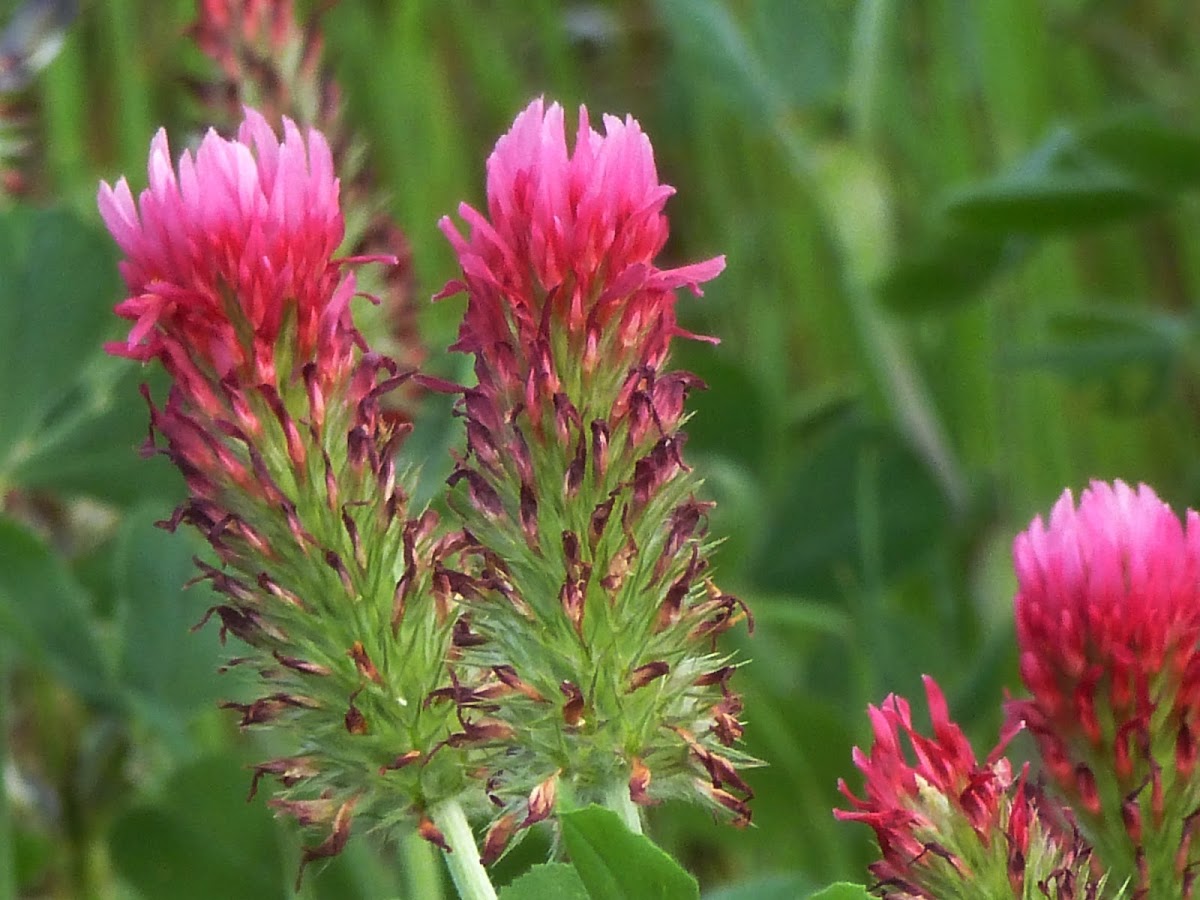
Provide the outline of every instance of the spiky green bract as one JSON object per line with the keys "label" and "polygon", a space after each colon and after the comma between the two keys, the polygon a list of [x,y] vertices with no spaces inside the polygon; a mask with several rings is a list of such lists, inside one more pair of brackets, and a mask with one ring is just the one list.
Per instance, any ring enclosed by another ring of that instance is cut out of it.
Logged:
{"label": "spiky green bract", "polygon": [[495,859],[515,831],[549,816],[564,785],[579,802],[604,801],[616,785],[639,805],[670,797],[699,797],[745,825],[751,793],[735,766],[750,761],[733,746],[741,736],[741,700],[728,684],[735,667],[715,650],[715,637],[747,615],[739,600],[720,591],[707,577],[706,513],[710,505],[695,498],[701,482],[682,459],[684,401],[699,379],[663,368],[675,326],[674,289],[710,279],[724,266],[721,258],[671,271],[658,269],[652,260],[666,241],[667,224],[661,210],[672,189],[658,183],[649,142],[632,119],[605,118],[606,135],[591,131],[584,109],[573,153],[567,152],[561,108],[536,101],[519,116],[488,161],[488,219],[464,205],[469,239],[444,220],[442,226],[459,254],[464,276],[443,293],[466,290],[469,302],[456,348],[474,353],[478,386],[463,393],[469,452],[451,476],[452,500],[476,546],[478,565],[473,582],[463,586],[469,612],[457,634],[456,682],[444,694],[458,704],[464,724],[459,740],[489,750],[489,791],[500,812],[485,842],[484,859]]}
{"label": "spiky green bract", "polygon": [[456,723],[452,710],[425,701],[447,678],[445,662],[456,617],[451,574],[442,566],[456,540],[439,536],[435,514],[408,507],[408,475],[396,471],[394,455],[408,428],[381,407],[381,398],[406,378],[391,360],[365,351],[347,310],[354,278],[332,255],[343,230],[328,147],[315,131],[305,143],[290,121],[281,145],[260,116],[248,110],[242,143],[208,135],[194,159],[186,154],[175,172],[162,133],[152,146],[150,187],[136,205],[126,184],[101,188],[101,210],[127,256],[122,268],[131,296],[117,310],[137,322],[118,354],[161,361],[174,379],[165,404],[151,407],[150,452],[157,442],[185,476],[190,496],[166,525],[193,524],[209,540],[220,566],[197,560],[201,573],[225,599],[208,614],[249,648],[228,664],[254,669],[262,695],[225,704],[240,713],[242,726],[271,726],[293,746],[288,756],[256,766],[251,794],[265,776],[282,786],[271,805],[325,831],[325,839],[304,851],[303,863],[338,852],[348,837],[352,816],[386,828],[409,820],[434,842],[443,843],[425,810],[460,793],[465,784],[463,753],[448,743]]}
{"label": "spiky green bract", "polygon": [[1124,889],[1110,889],[1107,877],[1095,873],[1092,850],[1067,823],[1064,812],[1028,783],[1026,768],[1015,777],[1010,762],[1002,756],[1007,734],[984,762],[978,762],[960,727],[950,719],[944,695],[932,678],[924,678],[933,732],[930,738],[915,730],[907,700],[891,694],[879,707],[869,707],[874,741],[869,753],[854,749],[854,762],[864,776],[864,798],[856,797],[842,781],[838,785],[854,809],[833,811],[838,819],[863,822],[873,828],[883,857],[869,867],[878,880],[875,891],[888,900],[946,900],[1001,900],[1008,897],[1023,900],[1092,900],[1124,897]]}
{"label": "spiky green bract", "polygon": [[[303,823],[334,827],[328,839],[305,852],[304,861],[341,850],[352,809],[359,819],[387,827],[423,820],[426,808],[464,789],[462,753],[445,745],[455,722],[446,709],[425,701],[446,679],[445,660],[455,615],[448,574],[441,565],[453,539],[438,539],[436,515],[407,510],[406,476],[396,474],[392,457],[406,429],[394,427],[379,411],[378,400],[392,379],[380,358],[362,360],[351,384],[322,398],[325,418],[317,425],[303,385],[280,396],[281,412],[260,394],[248,396],[248,409],[264,426],[253,441],[231,418],[191,421],[210,435],[217,434],[228,453],[253,471],[255,490],[217,476],[204,496],[193,495],[168,524],[191,523],[205,534],[223,564],[219,570],[197,561],[204,575],[227,600],[210,613],[251,649],[230,663],[256,669],[263,694],[248,702],[229,702],[245,727],[266,726],[289,733],[295,754],[256,766],[255,782],[272,775],[283,787],[270,803]],[[177,436],[184,429],[169,399],[166,409],[153,413],[153,423],[173,460],[188,465]],[[300,464],[286,451],[292,423]]]}

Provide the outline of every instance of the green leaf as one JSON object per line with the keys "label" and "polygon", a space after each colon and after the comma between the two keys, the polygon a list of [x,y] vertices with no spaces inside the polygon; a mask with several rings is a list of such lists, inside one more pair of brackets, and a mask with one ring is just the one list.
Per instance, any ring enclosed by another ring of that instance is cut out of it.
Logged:
{"label": "green leaf", "polygon": [[109,838],[114,868],[148,900],[207,900],[218,897],[229,900],[267,900],[289,896],[284,884],[286,873],[270,812],[260,803],[246,803],[247,775],[236,759],[220,757],[201,760],[178,771],[165,788],[161,804],[135,807],[118,820]]}
{"label": "green leaf", "polygon": [[1038,178],[998,178],[959,192],[948,205],[948,213],[961,223],[975,228],[1031,234],[1091,229],[1147,212],[1161,204],[1156,196],[1133,182],[1116,175],[1102,175],[1095,173],[1065,173]]}
{"label": "green leaf", "polygon": [[613,811],[594,806],[561,815],[562,836],[576,870],[592,900],[690,900],[699,896],[698,886],[694,878],[684,870],[666,853],[646,838],[629,831]]}
{"label": "green leaf", "polygon": [[854,633],[852,620],[844,611],[827,603],[789,595],[760,594],[751,588],[747,590],[739,589],[737,594],[753,609],[756,624],[785,628],[821,638],[849,639]]}
{"label": "green leaf", "polygon": [[5,385],[0,397],[0,480],[19,480],[11,473],[42,452],[50,434],[67,431],[92,409],[95,391],[85,383],[94,375],[87,362],[100,358],[103,335],[112,322],[111,305],[119,296],[114,247],[104,234],[65,210],[33,210],[14,208],[0,215],[0,384]]}
{"label": "green leaf", "polygon": [[706,389],[693,391],[689,396],[688,407],[691,415],[686,425],[689,452],[710,452],[734,459],[751,469],[761,469],[772,415],[762,389],[752,375],[749,366],[704,346],[702,352],[693,347],[682,347],[676,355],[680,368],[695,372],[706,383]]}
{"label": "green leaf", "polygon": [[195,548],[191,532],[170,534],[152,524],[164,511],[141,505],[129,513],[119,535],[114,563],[121,642],[119,677],[134,705],[171,728],[182,728],[194,711],[211,703],[219,694],[215,669],[222,657],[214,628],[191,634],[190,629],[213,601],[208,585],[197,585],[185,593],[184,584],[196,574],[192,559]]}
{"label": "green leaf", "polygon": [[36,896],[40,884],[45,884],[57,852],[61,850],[51,836],[39,831],[18,826],[13,835],[13,844],[12,851],[15,881],[18,888],[18,896]]}
{"label": "green leaf", "polygon": [[942,311],[972,300],[999,275],[1025,259],[1030,242],[1010,237],[955,232],[938,238],[930,244],[899,257],[884,274],[876,288],[881,301],[894,310],[908,314]]}
{"label": "green leaf", "polygon": [[1085,374],[1131,362],[1143,362],[1157,365],[1171,363],[1183,353],[1196,328],[1189,319],[1166,313],[1158,313],[1144,308],[1114,305],[1095,304],[1086,308],[1056,312],[1048,320],[1049,332],[1061,345],[1072,345],[1087,351],[1080,358],[1067,361],[1066,366],[1076,374]]}
{"label": "green leaf", "polygon": [[1098,383],[1103,386],[1105,402],[1112,411],[1140,413],[1166,398],[1172,377],[1181,365],[1194,329],[1189,320],[1169,314],[1151,312],[1140,308],[1111,305],[1096,305],[1088,308],[1055,313],[1048,320],[1049,340],[1006,354],[1003,360],[1009,366],[1044,369],[1080,383]]}
{"label": "green leaf", "polygon": [[[407,859],[402,858],[399,864],[392,854],[380,853],[377,844],[369,840],[351,840],[340,854],[305,871],[303,896],[308,900],[373,900],[403,896],[407,900],[417,900],[422,895],[404,894],[401,889],[401,874],[409,875]],[[433,870],[440,877],[440,867]],[[434,861],[440,865],[441,860],[434,857]]]}
{"label": "green leaf", "polygon": [[1200,187],[1200,131],[1190,128],[1180,128],[1167,123],[1153,113],[1146,111],[1125,112],[1086,130],[1081,140],[1084,147],[1135,177],[1164,190],[1176,190]]}
{"label": "green leaf", "polygon": [[864,886],[856,884],[842,882],[831,885],[822,890],[810,895],[810,900],[870,900],[870,895]]}
{"label": "green leaf", "polygon": [[1008,172],[960,190],[948,202],[945,213],[957,224],[982,230],[1029,234],[1040,234],[1091,229],[1147,212],[1166,203],[1166,197],[1133,176],[1085,150],[1073,133],[1060,128]]}
{"label": "green leaf", "polygon": [[575,869],[569,865],[561,863],[550,863],[535,866],[501,890],[499,896],[500,900],[544,900],[549,897],[558,900],[589,900],[589,894]]}
{"label": "green leaf", "polygon": [[680,50],[703,65],[695,65],[689,68],[707,81],[706,88],[753,127],[769,128],[787,108],[787,91],[773,78],[762,57],[752,45],[742,25],[723,4],[710,0],[658,0],[655,8]]}
{"label": "green leaf", "polygon": [[747,6],[749,42],[756,50],[764,72],[795,108],[818,106],[834,108],[842,101],[847,65],[847,43],[843,36],[849,25],[849,6],[841,4],[815,3],[796,3],[791,0],[760,0]]}
{"label": "green leaf", "polygon": [[149,413],[136,385],[142,380],[159,387],[154,396],[165,396],[166,375],[159,369],[144,369],[128,360],[101,360],[92,378],[84,380],[73,395],[79,416],[52,447],[40,442],[37,455],[25,460],[12,478],[23,487],[50,490],[60,494],[84,495],[119,505],[128,505],[148,496],[175,498],[183,496],[186,490],[180,475],[164,455],[143,458],[139,451],[147,436]]}
{"label": "green leaf", "polygon": [[0,635],[5,636],[31,661],[43,665],[84,698],[104,705],[112,701],[112,682],[110,666],[97,636],[97,624],[92,614],[90,599],[63,562],[36,536],[16,522],[0,517]]}
{"label": "green leaf", "polygon": [[[800,457],[783,482],[787,485],[766,511],[767,523],[762,532],[769,536],[746,571],[753,574],[756,588],[762,591],[805,595],[815,599],[845,596],[848,575],[859,585],[876,575],[887,581],[923,558],[944,533],[948,516],[947,505],[937,481],[916,454],[893,430],[849,416],[832,426],[807,454]],[[862,530],[861,486],[864,479],[877,487],[876,512],[870,535]]]}
{"label": "green leaf", "polygon": [[706,892],[703,900],[791,900],[808,895],[812,881],[801,874],[786,874],[769,876],[726,887],[714,892]]}

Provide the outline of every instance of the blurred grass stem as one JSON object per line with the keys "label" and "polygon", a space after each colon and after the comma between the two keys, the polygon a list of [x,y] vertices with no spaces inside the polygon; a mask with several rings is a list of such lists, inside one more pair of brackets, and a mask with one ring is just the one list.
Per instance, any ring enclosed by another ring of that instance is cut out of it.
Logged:
{"label": "blurred grass stem", "polygon": [[894,5],[890,0],[861,0],[856,11],[852,37],[850,74],[847,89],[850,118],[854,131],[865,145],[873,145],[876,134],[878,118],[877,114],[881,75],[885,67],[888,19]]}
{"label": "blurred grass stem", "polygon": [[9,671],[7,647],[0,641],[0,900],[14,900],[17,896],[17,888],[13,844],[14,838],[7,786],[7,753],[9,729],[8,716]]}

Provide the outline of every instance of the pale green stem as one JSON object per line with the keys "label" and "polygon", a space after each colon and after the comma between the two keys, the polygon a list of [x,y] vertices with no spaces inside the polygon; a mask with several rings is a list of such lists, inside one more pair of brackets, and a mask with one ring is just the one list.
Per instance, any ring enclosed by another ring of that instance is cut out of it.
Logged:
{"label": "pale green stem", "polygon": [[406,890],[405,897],[414,900],[444,900],[442,877],[433,846],[427,841],[414,832],[404,839],[402,852]]}
{"label": "pale green stem", "polygon": [[848,104],[852,123],[860,138],[869,145],[873,145],[877,133],[880,83],[886,57],[886,34],[889,16],[895,6],[887,0],[860,0],[855,16],[855,25],[853,29],[850,71],[847,84]]}
{"label": "pale green stem", "polygon": [[628,783],[621,781],[611,786],[606,794],[604,803],[605,807],[617,814],[625,826],[632,832],[636,834],[643,834],[640,809],[631,798]]}
{"label": "pale green stem", "polygon": [[461,806],[456,800],[449,800],[438,804],[429,810],[430,817],[441,832],[450,848],[450,852],[444,852],[443,855],[461,900],[496,900],[497,894],[481,861],[469,823]]}

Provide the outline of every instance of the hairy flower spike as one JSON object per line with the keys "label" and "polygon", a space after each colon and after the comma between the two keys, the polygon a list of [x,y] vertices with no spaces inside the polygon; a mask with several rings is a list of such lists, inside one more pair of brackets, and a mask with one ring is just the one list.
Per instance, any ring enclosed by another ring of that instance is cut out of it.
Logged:
{"label": "hairy flower spike", "polygon": [[[692,376],[664,371],[671,337],[685,334],[675,320],[675,289],[694,289],[723,269],[722,257],[672,270],[656,264],[669,230],[663,207],[673,189],[658,182],[651,145],[634,120],[605,117],[603,135],[593,130],[583,109],[573,148],[568,148],[562,108],[536,100],[519,115],[488,160],[487,216],[463,204],[466,237],[446,218],[440,225],[458,254],[463,273],[440,296],[466,291],[467,307],[455,349],[474,354],[478,386],[462,390],[468,453],[451,475],[452,501],[476,542],[478,597],[463,597],[471,616],[459,663],[462,672],[501,677],[510,690],[487,698],[488,715],[508,724],[519,746],[480,743],[493,797],[502,809],[488,840],[489,858],[516,830],[551,815],[556,793],[547,788],[546,772],[570,786],[575,799],[647,805],[672,796],[699,800],[737,824],[748,822],[750,790],[734,768],[754,761],[730,747],[741,736],[740,703],[728,686],[699,679],[724,665],[711,641],[741,617],[712,602],[705,573],[708,545],[695,494],[700,484],[681,457],[686,392],[700,383]],[[452,691],[468,723],[477,719],[478,692]]]}
{"label": "hairy flower spike", "polygon": [[341,851],[354,820],[419,827],[426,809],[454,799],[467,785],[467,760],[451,741],[460,725],[454,708],[422,702],[447,680],[460,575],[448,565],[462,546],[442,539],[435,514],[407,508],[414,476],[397,469],[394,457],[409,427],[381,405],[386,394],[408,378],[392,360],[367,351],[349,315],[355,277],[332,255],[343,235],[337,183],[326,141],[315,130],[306,138],[287,120],[281,142],[259,114],[248,109],[237,141],[210,134],[173,169],[161,131],[150,148],[150,185],[136,203],[126,181],[100,186],[100,210],[126,256],[121,268],[130,295],[116,310],[134,323],[128,340],[110,349],[118,355],[161,362],[174,381],[162,407],[150,402],[152,451],[156,440],[185,476],[190,495],[165,525],[192,524],[206,536],[222,565],[196,564],[223,600],[212,609],[226,632],[249,646],[236,660],[254,663],[263,696],[222,704],[238,713],[242,727],[274,727],[296,743],[295,755],[256,767],[253,786],[269,775],[280,783],[273,807],[324,829],[323,839],[302,854],[302,865]]}
{"label": "hairy flower spike", "polygon": [[855,747],[853,759],[865,778],[864,798],[859,798],[840,780],[838,786],[853,808],[833,810],[837,819],[863,822],[874,830],[883,858],[871,866],[880,896],[897,900],[956,898],[995,900],[1002,898],[1088,898],[1100,896],[1106,880],[1093,875],[1089,848],[1076,837],[1067,837],[1043,807],[1043,801],[1028,783],[1024,769],[1014,777],[1010,763],[1001,754],[1010,735],[980,764],[960,728],[950,719],[944,695],[931,677],[923,679],[934,733],[930,738],[915,730],[907,701],[891,694],[880,707],[869,707],[874,742],[868,754]]}
{"label": "hairy flower spike", "polygon": [[1032,697],[1008,703],[1009,717],[1024,724],[1037,738],[1048,771],[1077,810],[1104,861],[1150,896],[1176,896],[1200,861],[1186,822],[1200,805],[1200,790],[1192,776],[1200,685],[1200,515],[1188,509],[1184,522],[1144,484],[1134,489],[1120,481],[1111,484],[1093,481],[1076,502],[1068,490],[1056,504],[1047,523],[1039,516],[1013,543],[1018,586],[1015,609],[1021,676]]}

